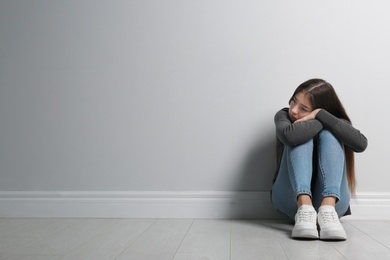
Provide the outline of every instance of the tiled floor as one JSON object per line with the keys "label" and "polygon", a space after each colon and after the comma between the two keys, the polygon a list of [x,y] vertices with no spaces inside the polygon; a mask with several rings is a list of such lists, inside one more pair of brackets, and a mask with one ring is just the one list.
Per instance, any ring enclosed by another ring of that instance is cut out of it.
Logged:
{"label": "tiled floor", "polygon": [[348,240],[340,242],[310,241],[298,241],[290,238],[292,226],[281,221],[251,220],[215,220],[193,219],[0,219],[0,259],[20,260],[25,259],[83,259],[131,259],[152,260],[175,259],[219,259],[224,260],[235,259],[239,260],[252,259],[350,259],[357,260],[390,259],[390,221],[362,221],[344,220],[343,224],[348,236]]}

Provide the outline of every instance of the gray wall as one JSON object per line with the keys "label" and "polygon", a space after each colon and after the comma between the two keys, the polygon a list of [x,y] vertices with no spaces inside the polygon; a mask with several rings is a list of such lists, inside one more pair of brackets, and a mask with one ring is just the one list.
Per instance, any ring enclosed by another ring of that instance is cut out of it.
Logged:
{"label": "gray wall", "polygon": [[270,189],[274,168],[274,151],[273,114],[285,105],[297,85],[312,77],[322,77],[334,85],[354,123],[369,139],[369,147],[365,153],[357,155],[358,192],[389,192],[390,170],[388,163],[390,140],[387,136],[390,69],[390,3],[386,1],[226,1],[149,0],[145,1],[98,1],[0,0],[0,191],[265,191]]}

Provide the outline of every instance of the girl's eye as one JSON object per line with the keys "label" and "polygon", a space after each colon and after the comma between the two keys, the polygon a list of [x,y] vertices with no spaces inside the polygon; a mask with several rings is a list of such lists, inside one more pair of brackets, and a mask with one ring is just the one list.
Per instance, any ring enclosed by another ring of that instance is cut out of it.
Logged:
{"label": "girl's eye", "polygon": [[302,107],[301,110],[305,112],[309,112],[308,111],[307,109]]}

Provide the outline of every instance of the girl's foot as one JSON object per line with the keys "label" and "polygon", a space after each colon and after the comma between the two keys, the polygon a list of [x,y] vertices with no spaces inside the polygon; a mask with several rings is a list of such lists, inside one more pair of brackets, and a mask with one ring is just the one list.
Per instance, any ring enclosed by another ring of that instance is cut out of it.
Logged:
{"label": "girl's foot", "polygon": [[318,222],[320,229],[320,239],[325,240],[346,240],[347,238],[346,233],[344,229],[339,220],[339,218],[333,206],[322,206],[319,208],[318,217]]}
{"label": "girl's foot", "polygon": [[294,238],[317,239],[318,239],[317,220],[317,214],[313,206],[309,205],[303,205],[299,207],[297,212],[295,216],[295,224],[292,233],[292,237]]}

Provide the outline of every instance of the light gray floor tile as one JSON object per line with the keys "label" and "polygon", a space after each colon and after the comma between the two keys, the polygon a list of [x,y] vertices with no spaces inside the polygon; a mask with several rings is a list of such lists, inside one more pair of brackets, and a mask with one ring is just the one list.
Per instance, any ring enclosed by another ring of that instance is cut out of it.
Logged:
{"label": "light gray floor tile", "polygon": [[0,255],[0,260],[60,260],[61,258],[61,256],[57,256],[39,255],[27,255],[19,254],[15,254],[13,255],[9,255],[2,257]]}
{"label": "light gray floor tile", "polygon": [[7,230],[6,232],[0,232],[0,256],[4,255],[13,254],[19,254],[27,248],[32,245],[51,236],[54,236],[58,233],[67,229],[81,220],[69,219],[1,219],[0,222],[4,224],[8,223],[13,230],[12,232],[4,226],[2,227],[2,231]]}
{"label": "light gray floor tile", "polygon": [[269,259],[287,259],[284,251],[276,235],[277,230],[274,229],[268,221],[256,221],[252,220],[241,221],[237,220],[232,222],[231,237],[231,259],[234,260]]}
{"label": "light gray floor tile", "polygon": [[325,242],[320,240],[296,240],[291,238],[291,234],[293,225],[288,224],[281,222],[271,222],[272,227],[279,231],[275,233],[278,238],[280,244],[288,258],[289,259],[303,260],[305,259],[309,260],[318,259],[330,259],[335,260],[340,259],[345,259],[329,242]]}
{"label": "light gray floor tile", "polygon": [[[381,244],[348,222],[344,222],[343,225],[347,233],[348,238],[347,241],[339,242],[333,242],[331,243],[345,258],[350,259],[368,259],[372,260],[376,259],[381,260],[386,259],[390,259],[390,250],[386,247]],[[383,230],[383,232],[388,232],[388,230]]]}
{"label": "light gray floor tile", "polygon": [[134,260],[138,259],[143,260],[152,260],[157,259],[162,260],[167,259],[171,260],[174,256],[176,252],[187,233],[193,222],[193,219],[161,219],[156,222],[147,230],[133,243],[118,257],[118,260],[126,260],[130,259]]}
{"label": "light gray floor tile", "polygon": [[76,248],[70,253],[60,259],[68,260],[81,259],[85,260],[114,259],[117,257],[146,231],[156,220],[150,219],[122,219],[117,221],[102,232],[99,233]]}
{"label": "light gray floor tile", "polygon": [[185,259],[219,259],[223,260],[230,259],[230,245],[231,223],[229,220],[195,220],[183,241],[174,258],[174,260]]}
{"label": "light gray floor tile", "polygon": [[390,222],[382,221],[357,220],[355,221],[347,221],[356,228],[380,243],[390,249]]}
{"label": "light gray floor tile", "polygon": [[95,259],[140,259],[144,260],[185,259],[247,260],[258,259],[344,259],[359,260],[390,259],[390,221],[374,221],[342,220],[348,236],[348,240],[339,242],[292,240],[291,233],[293,226],[282,221],[230,220],[156,219],[0,219],[0,260],[20,260]]}
{"label": "light gray floor tile", "polygon": [[73,250],[93,237],[97,234],[105,230],[110,226],[114,224],[118,220],[108,219],[84,219],[62,231],[54,235],[49,236],[44,239],[40,240],[35,243],[23,248],[23,254],[40,255],[51,255],[55,256],[60,255],[65,255]]}

